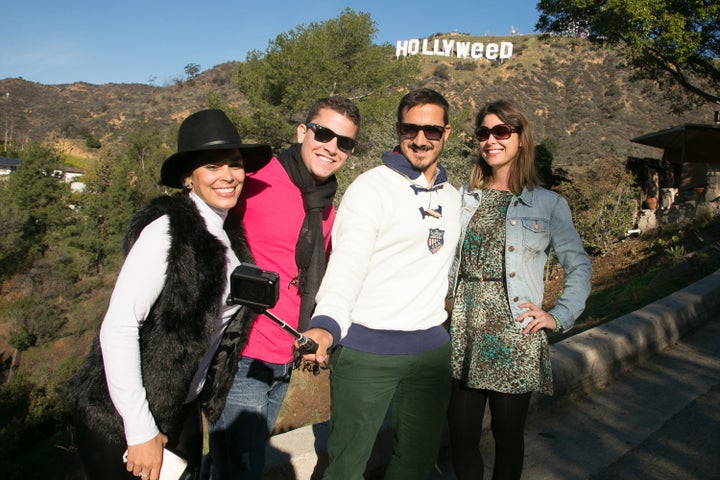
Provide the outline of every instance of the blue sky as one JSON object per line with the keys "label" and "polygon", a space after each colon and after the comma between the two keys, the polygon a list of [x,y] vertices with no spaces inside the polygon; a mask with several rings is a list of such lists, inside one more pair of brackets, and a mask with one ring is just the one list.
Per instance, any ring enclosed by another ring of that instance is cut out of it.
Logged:
{"label": "blue sky", "polygon": [[265,50],[269,41],[299,25],[320,22],[337,17],[345,7],[370,14],[378,29],[374,42],[395,44],[397,40],[422,39],[434,34],[457,31],[474,35],[509,35],[513,29],[522,34],[534,33],[534,27],[539,15],[536,9],[537,0],[456,1],[330,0],[224,0],[189,1],[185,0],[126,0],[114,2],[99,0],[10,0],[0,10],[2,37],[0,44],[0,78],[18,77],[43,84],[62,84],[80,81],[96,84],[113,83],[148,83],[163,85],[185,76],[184,67],[191,63],[198,64],[202,71],[228,61],[243,61],[250,50]]}

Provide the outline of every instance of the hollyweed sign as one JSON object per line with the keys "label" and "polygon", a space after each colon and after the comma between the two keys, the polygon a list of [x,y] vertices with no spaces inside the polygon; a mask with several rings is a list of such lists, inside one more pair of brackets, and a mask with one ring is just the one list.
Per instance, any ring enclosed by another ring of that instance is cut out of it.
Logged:
{"label": "hollyweed sign", "polygon": [[469,58],[474,59],[485,58],[489,60],[508,59],[512,56],[513,50],[513,43],[505,41],[498,43],[490,43],[459,41],[452,39],[438,39],[420,39],[398,40],[396,46],[396,57],[421,54],[420,55],[454,57],[465,59]]}

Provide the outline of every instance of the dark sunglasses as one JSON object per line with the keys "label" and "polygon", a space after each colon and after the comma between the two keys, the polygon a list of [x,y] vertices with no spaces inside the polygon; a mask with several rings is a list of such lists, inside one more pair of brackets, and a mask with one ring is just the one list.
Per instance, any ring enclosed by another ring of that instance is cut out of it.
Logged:
{"label": "dark sunglasses", "polygon": [[519,129],[506,124],[499,124],[489,128],[484,126],[478,127],[475,131],[476,136],[479,141],[484,141],[488,140],[491,133],[495,139],[500,140],[504,140],[509,139],[514,132],[519,132]]}
{"label": "dark sunglasses", "polygon": [[427,140],[435,141],[440,140],[445,132],[446,128],[445,126],[431,125],[419,125],[408,123],[398,123],[398,132],[399,136],[405,139],[414,139],[422,129]]}
{"label": "dark sunglasses", "polygon": [[330,141],[334,138],[337,138],[337,145],[339,149],[346,153],[351,152],[357,145],[357,141],[354,139],[349,137],[336,134],[333,130],[315,123],[310,122],[305,124],[306,126],[314,131],[314,136],[316,140],[322,143],[326,143]]}

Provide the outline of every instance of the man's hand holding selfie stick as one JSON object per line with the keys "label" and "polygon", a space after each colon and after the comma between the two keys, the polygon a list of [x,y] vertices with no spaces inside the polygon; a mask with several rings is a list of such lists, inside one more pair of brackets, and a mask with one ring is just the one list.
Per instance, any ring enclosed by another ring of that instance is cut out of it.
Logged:
{"label": "man's hand holding selfie stick", "polygon": [[318,328],[313,328],[304,332],[305,336],[311,340],[316,345],[316,350],[314,352],[299,350],[303,357],[303,360],[322,364],[327,360],[328,356],[327,350],[333,345],[333,337],[331,333],[324,329]]}

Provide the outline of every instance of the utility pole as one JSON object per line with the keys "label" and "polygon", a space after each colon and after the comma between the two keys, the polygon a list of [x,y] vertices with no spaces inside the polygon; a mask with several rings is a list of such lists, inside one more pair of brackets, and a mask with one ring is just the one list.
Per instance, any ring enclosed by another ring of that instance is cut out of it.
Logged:
{"label": "utility pole", "polygon": [[5,96],[6,100],[5,113],[5,121],[4,144],[4,153],[7,154],[8,148],[9,121],[9,111],[10,93],[6,92]]}

